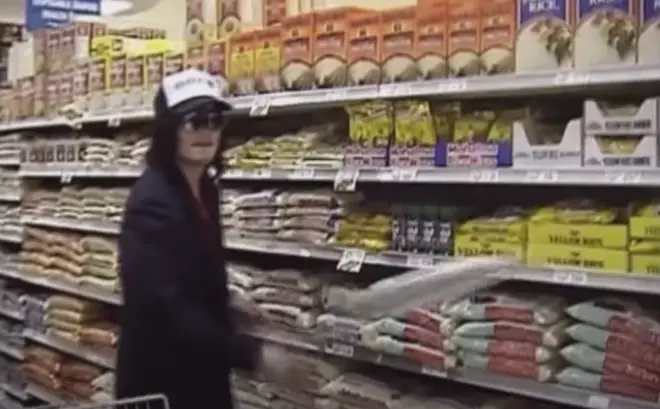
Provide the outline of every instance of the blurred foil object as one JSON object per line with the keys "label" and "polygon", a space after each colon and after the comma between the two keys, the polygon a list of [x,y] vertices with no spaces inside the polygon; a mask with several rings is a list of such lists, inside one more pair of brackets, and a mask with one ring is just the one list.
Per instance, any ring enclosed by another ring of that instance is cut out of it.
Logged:
{"label": "blurred foil object", "polygon": [[467,258],[446,262],[429,269],[415,270],[381,280],[362,290],[354,290],[337,287],[329,288],[325,295],[325,306],[327,310],[345,313],[355,317],[372,319],[400,314],[412,308],[416,308],[431,302],[449,302],[484,289],[489,288],[505,280],[499,271],[515,268],[520,263],[494,258]]}

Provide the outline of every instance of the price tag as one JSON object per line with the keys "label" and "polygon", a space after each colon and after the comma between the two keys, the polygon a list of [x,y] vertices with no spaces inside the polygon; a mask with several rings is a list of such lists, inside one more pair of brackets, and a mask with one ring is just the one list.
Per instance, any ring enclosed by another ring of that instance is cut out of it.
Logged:
{"label": "price tag", "polygon": [[610,398],[606,396],[600,395],[590,395],[587,401],[587,405],[589,408],[598,409],[608,409],[610,405]]}
{"label": "price tag", "polygon": [[300,168],[294,169],[290,176],[293,179],[313,179],[315,174],[314,169]]}
{"label": "price tag", "polygon": [[254,99],[252,104],[250,108],[249,115],[253,117],[260,117],[267,116],[269,112],[270,106],[270,98],[265,96],[258,96],[254,98]]}
{"label": "price tag", "polygon": [[68,184],[71,183],[73,175],[69,172],[63,171],[60,176],[60,182],[64,184]]}
{"label": "price tag", "polygon": [[437,93],[448,93],[459,92],[463,91],[467,89],[467,81],[463,79],[457,79],[451,80],[444,81],[438,85]]}
{"label": "price tag", "polygon": [[121,119],[118,115],[117,117],[112,117],[108,119],[108,127],[112,128],[116,128],[120,126],[121,124]]}
{"label": "price tag", "polygon": [[401,97],[410,95],[410,84],[391,84],[389,85],[382,85],[379,91],[380,97]]}
{"label": "price tag", "polygon": [[641,181],[641,172],[623,172],[610,172],[606,173],[606,177],[609,182],[615,184],[639,184]]}
{"label": "price tag", "polygon": [[555,283],[563,284],[576,285],[586,285],[588,282],[588,274],[584,272],[572,272],[560,271],[556,271],[552,273],[552,278]]}
{"label": "price tag", "polygon": [[434,266],[434,257],[431,255],[425,255],[411,254],[407,256],[406,263],[406,267],[417,268],[428,268]]}
{"label": "price tag", "polygon": [[493,183],[499,181],[499,172],[496,170],[483,170],[481,171],[474,171],[470,172],[470,181],[480,183]]}
{"label": "price tag", "polygon": [[587,85],[590,81],[590,75],[586,73],[574,72],[568,72],[566,73],[558,73],[555,78],[555,85]]}
{"label": "price tag", "polygon": [[343,357],[350,358],[354,357],[354,347],[350,345],[334,342],[326,346],[325,351],[326,353]]}
{"label": "price tag", "polygon": [[559,181],[559,176],[558,172],[554,171],[528,171],[524,179],[528,182],[543,183],[553,183]]}
{"label": "price tag", "polygon": [[366,256],[366,251],[359,249],[345,249],[342,254],[336,268],[337,270],[351,273],[357,273],[360,271],[363,264]]}
{"label": "price tag", "polygon": [[432,376],[430,377],[445,378],[447,373],[441,370],[425,366],[421,366],[421,373],[425,375]]}
{"label": "price tag", "polygon": [[347,98],[347,91],[344,89],[334,89],[332,90],[328,90],[325,94],[325,100],[328,101],[345,101]]}
{"label": "price tag", "polygon": [[264,168],[262,169],[255,169],[253,172],[254,177],[268,179],[272,177],[272,169]]}
{"label": "price tag", "polygon": [[230,178],[242,178],[244,177],[244,173],[242,169],[229,169],[225,171],[224,172],[223,177]]}
{"label": "price tag", "polygon": [[339,170],[338,169],[334,182],[334,190],[338,192],[354,192],[356,188],[357,181],[359,176],[359,170],[352,168],[344,168]]}
{"label": "price tag", "polygon": [[417,169],[411,168],[393,168],[392,171],[392,180],[397,181],[403,182],[407,182],[414,181],[417,175]]}

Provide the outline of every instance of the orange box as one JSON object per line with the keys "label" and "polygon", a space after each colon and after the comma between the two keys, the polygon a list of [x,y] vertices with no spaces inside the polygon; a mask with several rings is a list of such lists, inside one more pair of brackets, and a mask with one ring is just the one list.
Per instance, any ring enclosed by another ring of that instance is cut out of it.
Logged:
{"label": "orange box", "polygon": [[448,23],[447,8],[445,3],[445,7],[440,7],[418,10],[416,37],[414,50],[414,54],[420,78],[426,80],[445,78],[448,70],[447,57],[447,47],[448,43],[447,39]]}
{"label": "orange box", "polygon": [[271,26],[255,32],[255,90],[260,93],[276,92],[281,90],[280,68],[281,66],[281,44],[282,40],[281,33],[281,28],[278,26]]}
{"label": "orange box", "polygon": [[377,12],[366,11],[352,14],[349,18],[348,23],[348,39],[347,52],[348,74],[348,86],[376,84],[380,83],[381,77],[380,63],[381,59],[381,14]]}
{"label": "orange box", "polygon": [[482,3],[480,30],[481,28],[481,42],[480,55],[482,68],[487,75],[498,74],[513,73],[515,69],[515,44],[517,33],[517,19],[516,8],[517,4],[516,0],[489,0]]}
{"label": "orange box", "polygon": [[449,74],[452,76],[459,77],[477,75],[481,74],[481,67],[479,53],[481,48],[480,37],[480,18],[481,4],[480,0],[449,0],[449,10],[448,15],[449,19],[448,34]]}
{"label": "orange box", "polygon": [[285,90],[305,90],[313,88],[315,82],[313,68],[314,58],[313,54],[314,28],[315,15],[312,12],[298,15],[285,18],[282,23],[282,52],[281,56],[282,60],[282,66],[281,75],[283,83],[282,86]]}
{"label": "orange box", "polygon": [[214,40],[207,43],[205,51],[205,56],[207,64],[207,71],[213,76],[217,77],[221,82],[225,91],[228,92],[227,81],[227,42],[223,40]]}
{"label": "orange box", "polygon": [[229,68],[229,84],[230,92],[234,95],[246,95],[253,94],[255,89],[255,32],[244,32],[233,35],[230,40],[229,53],[230,57]]}
{"label": "orange box", "polygon": [[238,33],[241,27],[241,22],[239,12],[239,0],[216,0],[216,21],[217,23],[216,34],[218,38],[223,39]]}
{"label": "orange box", "polygon": [[263,9],[264,25],[267,27],[277,24],[281,23],[286,16],[287,10],[287,4],[286,0],[263,0]]}
{"label": "orange box", "polygon": [[347,57],[349,22],[351,15],[364,11],[357,8],[350,8],[346,7],[316,12],[314,34],[313,48],[315,80],[317,87],[323,88],[334,87],[341,87],[347,85],[347,74],[348,68]]}
{"label": "orange box", "polygon": [[381,81],[384,83],[409,82],[417,80],[419,76],[414,56],[416,34],[417,6],[411,6],[392,9],[381,12],[381,70],[382,76]]}
{"label": "orange box", "polygon": [[205,47],[202,43],[198,45],[188,45],[186,51],[185,60],[186,68],[195,68],[204,71],[206,70],[205,51]]}

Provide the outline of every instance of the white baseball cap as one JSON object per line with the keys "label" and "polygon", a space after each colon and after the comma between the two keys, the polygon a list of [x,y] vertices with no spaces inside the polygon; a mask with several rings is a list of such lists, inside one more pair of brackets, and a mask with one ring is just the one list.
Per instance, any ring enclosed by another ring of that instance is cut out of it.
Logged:
{"label": "white baseball cap", "polygon": [[183,71],[172,74],[163,79],[162,84],[154,102],[154,106],[156,113],[166,111],[171,111],[179,113],[193,112],[196,108],[210,103],[216,106],[219,111],[227,111],[234,108],[223,96],[224,87],[220,80],[214,77],[207,72],[196,69],[188,69]]}

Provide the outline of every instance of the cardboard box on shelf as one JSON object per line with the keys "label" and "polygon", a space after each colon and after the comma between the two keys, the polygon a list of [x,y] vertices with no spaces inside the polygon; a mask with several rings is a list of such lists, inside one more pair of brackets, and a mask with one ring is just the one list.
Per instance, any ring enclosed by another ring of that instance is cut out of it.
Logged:
{"label": "cardboard box on shelf", "polygon": [[186,67],[186,55],[184,52],[173,51],[165,53],[164,57],[163,66],[163,77],[164,77],[183,71]]}
{"label": "cardboard box on shelf", "polygon": [[132,108],[139,109],[144,107],[152,102],[145,99],[145,77],[146,79],[145,68],[146,63],[144,54],[138,53],[126,57],[126,78],[125,103],[126,107],[130,109]]}
{"label": "cardboard box on shelf", "polygon": [[513,73],[515,70],[515,42],[517,30],[516,21],[517,17],[516,12],[516,0],[489,0],[481,4],[480,41],[480,56],[483,73],[488,75]]}
{"label": "cardboard box on shelf", "polygon": [[185,26],[184,38],[186,43],[191,44],[202,44],[204,40],[204,18],[203,14],[204,10],[204,0],[185,0],[186,5]]}
{"label": "cardboard box on shelf", "polygon": [[97,114],[107,112],[108,104],[106,97],[106,92],[108,88],[108,78],[109,80],[108,70],[109,66],[107,57],[96,57],[98,58],[91,59],[89,63],[88,101],[87,105],[89,114]]}
{"label": "cardboard box on shelf", "polygon": [[348,23],[351,15],[361,10],[354,8],[339,8],[316,12],[315,21],[313,47],[315,85],[320,88],[341,87],[346,86],[348,69],[347,62],[347,52],[349,27]]}
{"label": "cardboard box on shelf", "polygon": [[75,71],[72,86],[73,102],[75,106],[79,111],[83,112],[87,111],[88,96],[89,90],[89,61],[80,61],[75,66]]}
{"label": "cardboard box on shelf", "polygon": [[654,168],[659,165],[658,158],[660,145],[659,128],[659,122],[660,98],[649,98],[640,103],[637,109],[631,109],[617,105],[611,105],[590,99],[585,101],[583,114],[585,135],[583,163],[585,167],[605,168]]}
{"label": "cardboard box on shelf", "polygon": [[228,45],[226,40],[214,40],[207,43],[205,49],[207,65],[207,69],[210,74],[218,79],[221,83],[225,92],[229,93],[227,74],[227,59]]}
{"label": "cardboard box on shelf", "polygon": [[573,63],[573,30],[572,5],[575,0],[555,0],[551,3],[552,7],[547,7],[550,3],[532,0],[517,0],[518,11],[516,47],[515,51],[516,71],[517,73],[571,68]]}
{"label": "cardboard box on shelf", "polygon": [[522,121],[515,121],[513,129],[513,166],[517,168],[542,169],[574,169],[582,167],[582,146],[583,136],[581,119],[576,119],[569,121],[561,133],[555,126],[539,123],[530,118]]}
{"label": "cardboard box on shelf", "polygon": [[241,28],[241,22],[239,4],[238,0],[217,0],[216,3],[217,17],[216,15],[217,27],[217,33],[216,31],[217,38],[224,39],[238,33]]}
{"label": "cardboard box on shelf", "polygon": [[165,70],[165,52],[161,51],[154,51],[145,53],[145,98],[150,104],[154,98],[163,78]]}
{"label": "cardboard box on shelf", "polygon": [[229,68],[228,79],[231,95],[250,95],[254,93],[255,88],[255,33],[251,31],[236,34],[232,36],[229,42]]}
{"label": "cardboard box on shelf", "polygon": [[575,26],[574,49],[573,57],[575,68],[587,68],[600,66],[621,65],[631,65],[637,62],[638,19],[640,0],[632,0],[604,1],[594,2],[577,0],[574,2],[576,21]]}
{"label": "cardboard box on shelf", "polygon": [[660,64],[660,47],[657,46],[660,44],[660,32],[657,28],[660,23],[660,7],[655,0],[642,0],[639,16],[639,30],[640,30],[638,42],[638,62],[643,65],[648,64]]}
{"label": "cardboard box on shelf", "polygon": [[18,80],[17,85],[20,103],[17,112],[17,119],[21,120],[33,118],[34,116],[35,89],[34,78],[33,76],[27,76]]}
{"label": "cardboard box on shelf", "polygon": [[417,66],[418,71],[421,79],[426,80],[432,80],[446,77],[448,70],[447,49],[448,11],[446,3],[444,7],[428,8],[418,7],[416,37],[413,51]]}
{"label": "cardboard box on shelf", "polygon": [[33,45],[33,62],[34,70],[35,74],[42,74],[48,71],[47,63],[48,65],[48,58],[47,58],[49,49],[48,44],[48,29],[40,29],[36,30],[32,33]]}
{"label": "cardboard box on shelf", "polygon": [[315,15],[311,13],[299,14],[301,15],[290,16],[284,19],[281,25],[282,29],[282,66],[281,75],[283,88],[287,90],[307,90],[313,88],[315,81],[313,69],[314,58],[313,54],[314,44],[314,27]]}
{"label": "cardboard box on shelf", "polygon": [[41,118],[45,116],[45,111],[46,103],[45,98],[46,92],[46,74],[36,74],[34,77],[35,100],[34,103],[34,118]]}
{"label": "cardboard box on shelf", "polygon": [[74,102],[73,93],[73,83],[75,75],[75,65],[68,65],[62,72],[59,78],[58,84],[59,102],[59,107],[60,109],[67,106],[71,106]]}
{"label": "cardboard box on shelf", "polygon": [[348,42],[347,49],[348,71],[348,85],[354,86],[365,85],[372,85],[380,83],[381,79],[381,73],[380,64],[382,55],[381,52],[381,16],[379,12],[366,11],[350,15],[348,25]]}
{"label": "cardboard box on shelf", "polygon": [[114,112],[125,109],[125,97],[127,85],[126,80],[126,71],[127,57],[125,53],[108,57],[108,66],[107,71],[108,75],[106,95],[107,109]]}
{"label": "cardboard box on shelf", "polygon": [[481,31],[480,25],[481,21],[481,4],[479,0],[450,0],[448,6],[448,15],[449,19],[448,32],[449,75],[453,77],[459,77],[479,75],[481,72],[481,61],[479,57],[479,53],[481,48],[481,43],[480,39]]}
{"label": "cardboard box on shelf", "polygon": [[255,32],[255,90],[259,93],[263,93],[276,92],[282,89],[280,74],[281,62],[281,28],[278,26],[271,26]]}
{"label": "cardboard box on shelf", "polygon": [[417,6],[391,9],[381,12],[381,33],[382,37],[381,44],[381,70],[383,83],[408,82],[417,80],[420,76],[414,56],[416,34],[417,28]]}
{"label": "cardboard box on shelf", "polygon": [[263,23],[265,27],[267,27],[281,23],[283,19],[287,16],[287,0],[263,0]]}
{"label": "cardboard box on shelf", "polygon": [[203,44],[195,45],[190,45],[186,48],[185,59],[185,68],[195,68],[204,71],[206,70],[205,45]]}
{"label": "cardboard box on shelf", "polygon": [[46,117],[53,117],[57,116],[60,105],[59,102],[59,74],[51,74],[46,77],[45,100],[45,109],[44,109]]}
{"label": "cardboard box on shelf", "polygon": [[62,67],[63,60],[60,55],[61,31],[57,29],[48,29],[46,32],[46,48],[45,59],[46,63],[45,70],[48,73],[57,73]]}

